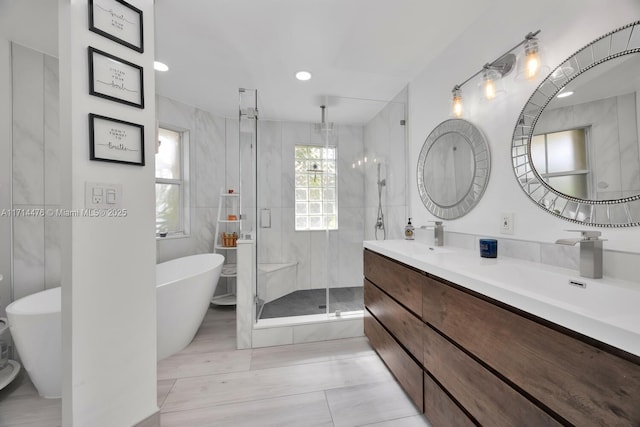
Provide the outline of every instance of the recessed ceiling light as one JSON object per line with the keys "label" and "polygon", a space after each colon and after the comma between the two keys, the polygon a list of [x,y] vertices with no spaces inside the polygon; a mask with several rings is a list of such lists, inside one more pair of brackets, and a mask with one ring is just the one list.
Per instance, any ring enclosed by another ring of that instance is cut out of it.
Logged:
{"label": "recessed ceiling light", "polygon": [[562,98],[570,96],[574,94],[574,92],[570,91],[566,91],[568,92],[562,92],[557,95],[557,98]]}
{"label": "recessed ceiling light", "polygon": [[312,76],[310,72],[306,71],[298,71],[295,76],[298,80],[305,81],[309,80]]}
{"label": "recessed ceiling light", "polygon": [[161,62],[157,61],[154,61],[154,69],[158,71],[168,71],[169,67],[165,64]]}

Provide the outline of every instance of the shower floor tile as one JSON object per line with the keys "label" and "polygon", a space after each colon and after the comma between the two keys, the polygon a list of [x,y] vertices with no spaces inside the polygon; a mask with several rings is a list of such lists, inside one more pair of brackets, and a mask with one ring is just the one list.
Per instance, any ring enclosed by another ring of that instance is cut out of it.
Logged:
{"label": "shower floor tile", "polygon": [[[260,315],[260,319],[317,314],[321,314],[326,312],[326,289],[308,289],[306,290],[298,290],[279,298],[264,304]],[[332,313],[339,309],[342,312],[355,311],[364,309],[363,296],[363,288],[360,286],[356,287],[329,288],[329,312]]]}

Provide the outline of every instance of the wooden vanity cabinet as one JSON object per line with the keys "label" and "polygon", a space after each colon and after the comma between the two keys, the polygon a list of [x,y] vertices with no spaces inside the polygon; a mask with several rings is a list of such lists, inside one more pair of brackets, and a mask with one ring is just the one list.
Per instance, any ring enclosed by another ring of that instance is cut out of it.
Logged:
{"label": "wooden vanity cabinet", "polygon": [[[598,425],[603,426],[640,426],[640,358],[581,335],[378,254],[365,249],[365,333],[378,353],[415,402],[421,397],[420,406],[434,426],[467,425],[508,426]],[[399,376],[415,375],[418,366],[422,395],[416,395],[416,380],[411,381],[411,392],[405,387],[406,379]],[[401,372],[397,366],[400,360],[412,369]],[[422,303],[415,302],[418,295]],[[381,336],[385,337],[381,348]]]}

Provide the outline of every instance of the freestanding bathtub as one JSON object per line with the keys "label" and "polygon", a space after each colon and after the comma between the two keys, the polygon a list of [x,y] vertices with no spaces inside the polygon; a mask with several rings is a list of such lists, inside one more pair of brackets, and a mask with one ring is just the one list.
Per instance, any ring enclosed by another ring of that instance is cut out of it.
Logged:
{"label": "freestanding bathtub", "polygon": [[8,305],[6,309],[11,334],[23,364],[40,396],[47,398],[59,398],[61,394],[61,288],[57,287],[32,294],[17,300]]}
{"label": "freestanding bathtub", "polygon": [[223,256],[219,254],[199,254],[176,259],[157,264],[156,269],[157,301],[157,359],[161,360],[185,348],[193,339],[204,318],[216,288],[224,260]]}

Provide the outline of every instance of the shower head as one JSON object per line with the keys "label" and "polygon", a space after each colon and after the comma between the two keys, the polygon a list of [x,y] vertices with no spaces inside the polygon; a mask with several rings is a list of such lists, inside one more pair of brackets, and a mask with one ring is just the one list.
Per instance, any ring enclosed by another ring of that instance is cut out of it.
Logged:
{"label": "shower head", "polygon": [[320,105],[321,111],[321,122],[319,123],[314,124],[314,130],[317,132],[329,132],[333,130],[333,123],[325,122],[325,110],[326,106],[324,105]]}

